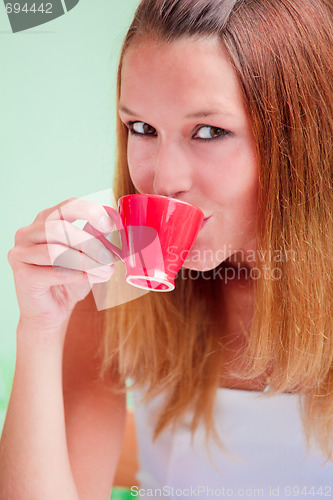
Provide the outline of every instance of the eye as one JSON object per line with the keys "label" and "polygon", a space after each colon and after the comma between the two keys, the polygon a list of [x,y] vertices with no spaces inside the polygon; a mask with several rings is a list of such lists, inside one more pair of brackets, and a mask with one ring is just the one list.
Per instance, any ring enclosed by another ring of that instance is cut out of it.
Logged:
{"label": "eye", "polygon": [[144,136],[151,135],[156,135],[156,129],[155,129],[147,123],[139,121],[135,121],[137,122],[129,122],[127,125],[132,135],[140,135]]}
{"label": "eye", "polygon": [[194,137],[195,139],[210,140],[222,138],[230,134],[230,132],[222,128],[212,126],[208,126],[204,125],[206,126],[201,126],[197,131]]}

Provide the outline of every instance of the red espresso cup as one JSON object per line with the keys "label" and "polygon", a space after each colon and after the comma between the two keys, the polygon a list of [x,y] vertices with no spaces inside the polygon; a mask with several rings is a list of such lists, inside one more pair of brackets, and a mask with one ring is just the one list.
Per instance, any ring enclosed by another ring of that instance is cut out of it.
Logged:
{"label": "red espresso cup", "polygon": [[126,195],[118,200],[118,212],[111,207],[103,206],[114,221],[121,237],[121,249],[110,242],[100,232],[93,228],[94,233],[106,247],[125,263],[127,272],[125,278],[128,283],[136,287],[151,291],[172,291],[175,287],[174,279],[186,258],[200,230],[204,215],[200,209],[188,203],[163,196],[142,194]]}

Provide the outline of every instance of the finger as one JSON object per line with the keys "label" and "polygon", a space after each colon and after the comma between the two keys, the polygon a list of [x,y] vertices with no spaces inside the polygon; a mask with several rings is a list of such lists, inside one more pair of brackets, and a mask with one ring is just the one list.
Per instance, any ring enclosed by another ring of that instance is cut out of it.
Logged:
{"label": "finger", "polygon": [[47,216],[46,220],[65,220],[69,222],[73,222],[77,220],[87,220],[90,224],[106,234],[111,231],[115,224],[112,218],[103,207],[100,203],[74,198],[58,206]]}
{"label": "finger", "polygon": [[[35,223],[18,230],[15,236],[15,246],[39,245],[43,244],[56,245],[60,244],[83,252],[89,257],[100,263],[107,264],[112,263],[116,261],[116,256],[106,248],[100,240],[84,230],[80,229],[66,221],[46,221],[45,226],[44,223]],[[57,258],[58,254],[52,254],[54,259]]]}
{"label": "finger", "polygon": [[33,223],[37,222],[44,222],[51,213],[52,213],[60,207],[76,200],[74,197],[66,200],[65,200],[58,204],[52,207],[45,209],[38,213],[33,222]]}
{"label": "finger", "polygon": [[65,285],[75,283],[99,283],[108,281],[112,277],[114,270],[114,266],[106,266],[98,268],[99,274],[93,274],[82,271],[65,269],[63,268],[44,267],[36,266],[31,264],[21,263],[20,267],[14,274],[16,284],[20,287],[26,290],[61,285]]}
{"label": "finger", "polygon": [[[41,244],[27,247],[15,247],[11,252],[11,261],[17,260],[15,261],[38,266],[47,266],[60,267],[69,269],[89,272],[92,274],[99,274],[98,268],[102,268],[104,263],[102,259],[99,261],[92,259],[82,252],[60,245],[53,245]],[[107,264],[111,264],[109,261]]]}

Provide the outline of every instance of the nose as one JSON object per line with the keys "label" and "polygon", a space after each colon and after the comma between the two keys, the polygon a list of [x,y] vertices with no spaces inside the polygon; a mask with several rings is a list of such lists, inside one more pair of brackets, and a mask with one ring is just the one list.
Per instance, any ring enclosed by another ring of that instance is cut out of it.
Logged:
{"label": "nose", "polygon": [[184,146],[175,141],[161,141],[158,147],[154,172],[153,188],[154,194],[157,194],[172,197],[189,191],[192,185],[192,172],[191,163],[185,148]]}

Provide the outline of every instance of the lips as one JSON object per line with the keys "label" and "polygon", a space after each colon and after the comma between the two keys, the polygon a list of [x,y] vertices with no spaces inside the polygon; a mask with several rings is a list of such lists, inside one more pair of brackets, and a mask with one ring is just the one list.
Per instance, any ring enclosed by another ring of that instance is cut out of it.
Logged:
{"label": "lips", "polygon": [[201,227],[202,230],[205,225],[206,225],[207,221],[212,217],[210,216],[206,217],[205,217],[202,222]]}

